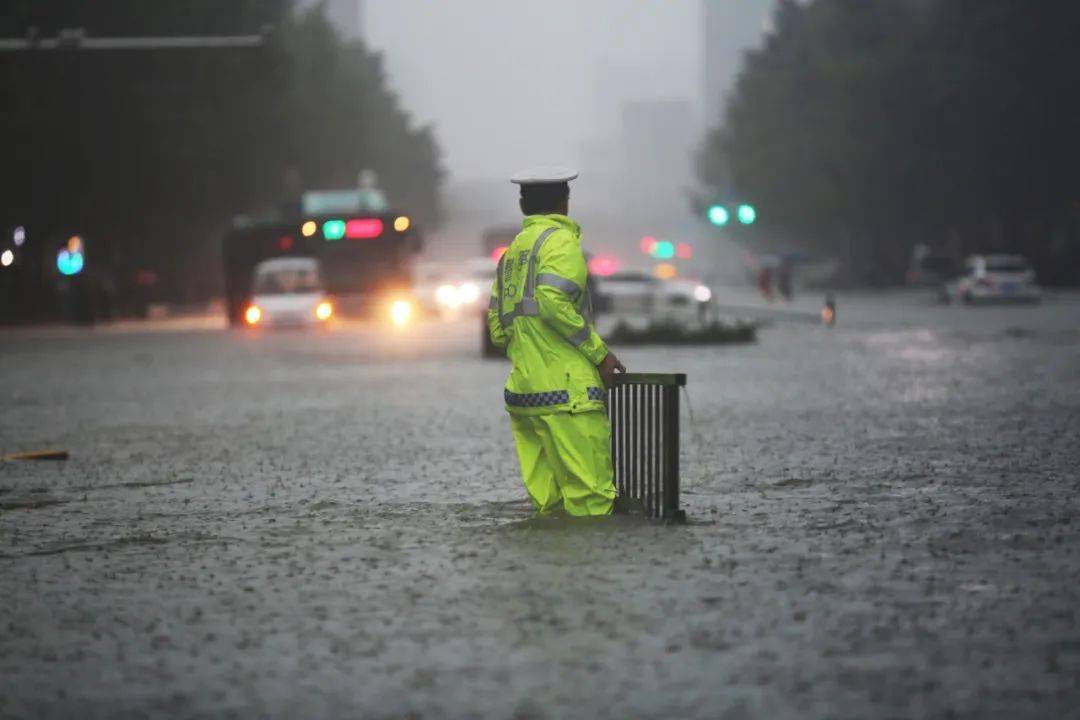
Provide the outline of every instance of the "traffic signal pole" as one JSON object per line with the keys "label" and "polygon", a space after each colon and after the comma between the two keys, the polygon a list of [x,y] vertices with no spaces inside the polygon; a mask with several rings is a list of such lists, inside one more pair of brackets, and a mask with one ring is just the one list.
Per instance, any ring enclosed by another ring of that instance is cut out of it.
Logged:
{"label": "traffic signal pole", "polygon": [[0,52],[15,52],[61,50],[100,51],[135,50],[257,48],[265,44],[271,29],[266,27],[260,35],[203,36],[94,37],[88,36],[83,28],[62,29],[55,38],[38,38],[32,28],[25,38],[0,38]]}

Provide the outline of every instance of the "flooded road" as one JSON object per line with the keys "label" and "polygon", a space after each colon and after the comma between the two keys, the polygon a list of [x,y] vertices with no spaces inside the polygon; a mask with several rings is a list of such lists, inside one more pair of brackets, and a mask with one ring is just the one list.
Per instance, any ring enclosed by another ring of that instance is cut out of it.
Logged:
{"label": "flooded road", "polygon": [[507,365],[478,359],[478,331],[473,323],[425,325],[403,334],[351,325],[326,333],[249,333],[194,327],[8,331],[0,335],[0,451],[67,448],[70,461],[0,465],[0,717],[671,717],[1066,717],[1080,704],[1080,299],[1061,295],[1036,308],[938,307],[919,294],[841,297],[838,328],[774,324],[749,346],[628,349],[619,356],[634,371],[683,371],[689,378],[682,428],[685,526],[665,527],[626,517],[574,523],[531,521],[500,397]]}

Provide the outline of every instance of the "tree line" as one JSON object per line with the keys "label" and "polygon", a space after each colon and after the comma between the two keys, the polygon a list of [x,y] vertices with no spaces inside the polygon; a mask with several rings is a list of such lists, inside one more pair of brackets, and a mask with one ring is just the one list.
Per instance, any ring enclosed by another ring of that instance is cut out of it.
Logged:
{"label": "tree line", "polygon": [[1072,85],[1080,62],[1080,3],[1010,0],[780,0],[763,46],[748,53],[722,119],[708,136],[698,157],[701,180],[754,200],[760,213],[761,233],[785,244],[799,244],[841,259],[856,281],[888,283],[901,278],[914,245],[920,242],[958,259],[974,252],[1019,252],[1029,255],[1044,282],[1080,284],[1080,95]]}
{"label": "tree line", "polygon": [[268,216],[292,201],[305,188],[351,186],[362,168],[374,169],[390,200],[423,222],[438,222],[441,170],[438,146],[431,127],[416,127],[387,83],[381,56],[359,41],[344,41],[327,22],[322,5],[298,12],[291,0],[190,0],[147,3],[143,0],[50,0],[5,0],[0,19],[0,37],[54,37],[62,28],[84,28],[88,37],[267,34],[259,48],[87,51],[77,47],[0,53],[0,139],[6,172],[0,174],[0,228],[24,225],[46,262],[54,244],[73,231],[84,234],[90,247],[86,263],[107,262],[120,292],[134,273],[149,272],[160,280],[157,291],[163,300],[200,300],[220,292],[220,239],[234,215]]}

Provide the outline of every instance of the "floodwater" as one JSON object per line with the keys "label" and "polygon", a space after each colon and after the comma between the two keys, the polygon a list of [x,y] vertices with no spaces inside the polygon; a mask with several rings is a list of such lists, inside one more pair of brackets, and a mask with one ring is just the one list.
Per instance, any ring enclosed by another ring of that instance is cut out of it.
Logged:
{"label": "floodwater", "polygon": [[85,330],[23,330],[0,333],[0,451],[67,448],[68,462],[0,462],[0,717],[192,717],[419,718],[1066,717],[1080,708],[1080,299],[1068,294],[1023,308],[937,307],[918,294],[841,297],[837,328],[776,323],[749,346],[631,349],[619,354],[633,371],[684,371],[690,376],[682,424],[685,526],[664,526],[629,517],[579,522],[531,521],[500,399],[506,365],[477,359],[478,330],[473,322],[422,325],[405,334],[346,324],[329,333],[248,333],[183,326]]}

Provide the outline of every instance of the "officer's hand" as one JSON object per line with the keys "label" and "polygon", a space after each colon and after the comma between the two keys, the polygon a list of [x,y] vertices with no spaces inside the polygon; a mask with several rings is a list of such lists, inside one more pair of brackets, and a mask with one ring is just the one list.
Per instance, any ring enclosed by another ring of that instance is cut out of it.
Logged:
{"label": "officer's hand", "polygon": [[614,386],[614,376],[617,371],[625,374],[626,370],[615,354],[609,351],[599,366],[598,370],[605,387],[609,389]]}

